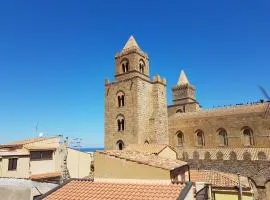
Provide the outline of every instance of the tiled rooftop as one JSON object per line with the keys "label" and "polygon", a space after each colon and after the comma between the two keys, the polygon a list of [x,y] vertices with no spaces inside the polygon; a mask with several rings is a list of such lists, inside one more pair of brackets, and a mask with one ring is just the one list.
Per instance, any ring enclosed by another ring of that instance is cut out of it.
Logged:
{"label": "tiled rooftop", "polygon": [[174,159],[163,158],[155,155],[153,154],[148,154],[135,151],[130,151],[124,150],[126,151],[113,150],[109,150],[111,151],[103,151],[99,152],[99,153],[118,158],[143,164],[151,166],[168,170],[171,170],[187,165],[187,163],[183,161]]}
{"label": "tiled rooftop", "polygon": [[168,146],[169,147],[168,145],[164,144],[131,144],[127,146],[124,150],[131,151],[136,151],[144,153],[154,154],[158,154],[159,153]]}
{"label": "tiled rooftop", "polygon": [[60,177],[61,175],[61,173],[59,172],[51,172],[53,173],[49,173],[35,174],[30,176],[30,179],[33,180],[40,180],[44,179],[53,178]]}
{"label": "tiled rooftop", "polygon": [[30,144],[32,143],[41,141],[54,138],[57,136],[54,137],[45,137],[31,138],[23,140],[17,141],[2,145],[0,145],[0,147],[3,146],[3,147],[8,146],[12,146],[23,145]]}
{"label": "tiled rooftop", "polygon": [[[211,170],[190,170],[190,175],[192,183],[193,182],[204,182],[208,184],[210,184],[215,187],[233,187],[238,186],[238,179],[237,175],[233,174],[225,173],[220,172]],[[241,184],[243,188],[249,188],[249,186],[247,178],[243,177],[241,177]]]}
{"label": "tiled rooftop", "polygon": [[130,184],[112,183],[108,183],[94,182],[87,180],[72,180],[71,182],[65,185],[56,191],[44,198],[46,200],[91,200],[91,199],[96,200],[102,200],[106,199],[111,200],[119,199],[124,200],[156,200],[154,199],[163,200],[175,200],[179,196],[181,191],[184,187],[184,185],[168,185],[146,184]]}

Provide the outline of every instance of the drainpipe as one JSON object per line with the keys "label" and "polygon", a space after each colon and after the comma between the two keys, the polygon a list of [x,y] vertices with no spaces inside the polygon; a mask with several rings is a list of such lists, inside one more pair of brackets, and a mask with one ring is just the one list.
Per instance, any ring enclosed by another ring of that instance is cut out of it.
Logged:
{"label": "drainpipe", "polygon": [[238,178],[239,190],[240,196],[240,200],[244,199],[242,197],[242,189],[240,179],[240,173],[238,172],[237,174]]}

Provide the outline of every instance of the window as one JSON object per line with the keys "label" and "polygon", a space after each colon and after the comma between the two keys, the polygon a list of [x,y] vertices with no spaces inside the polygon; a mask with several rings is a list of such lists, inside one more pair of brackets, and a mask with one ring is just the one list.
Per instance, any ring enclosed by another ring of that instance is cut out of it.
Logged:
{"label": "window", "polygon": [[197,141],[197,145],[200,146],[204,146],[205,144],[204,137],[204,133],[200,130],[196,132]]}
{"label": "window", "polygon": [[129,70],[129,64],[127,60],[123,60],[125,61],[122,61],[122,69],[123,73],[130,71]]}
{"label": "window", "polygon": [[244,145],[246,146],[250,146],[254,145],[253,134],[251,129],[249,128],[245,128],[243,131],[244,141]]}
{"label": "window", "polygon": [[177,145],[179,146],[183,146],[184,138],[183,139],[183,134],[181,131],[177,132],[176,136],[177,134]]}
{"label": "window", "polygon": [[219,145],[222,146],[228,146],[228,141],[227,134],[226,130],[222,129],[220,129],[218,133]]}
{"label": "window", "polygon": [[16,170],[17,168],[17,162],[18,158],[10,158],[8,164],[8,170],[11,171],[12,170]]}
{"label": "window", "polygon": [[118,132],[126,130],[125,129],[125,121],[123,116],[120,116],[117,118],[117,122]]}
{"label": "window", "polygon": [[124,146],[124,142],[122,140],[118,140],[120,141],[117,141],[116,146],[117,149],[119,150],[123,150]]}
{"label": "window", "polygon": [[51,160],[52,158],[53,151],[34,151],[30,152],[30,160]]}
{"label": "window", "polygon": [[125,96],[123,92],[118,92],[117,96],[118,100],[118,107],[123,107],[125,104]]}
{"label": "window", "polygon": [[139,63],[139,71],[144,74],[144,72],[145,64],[143,60],[140,60]]}

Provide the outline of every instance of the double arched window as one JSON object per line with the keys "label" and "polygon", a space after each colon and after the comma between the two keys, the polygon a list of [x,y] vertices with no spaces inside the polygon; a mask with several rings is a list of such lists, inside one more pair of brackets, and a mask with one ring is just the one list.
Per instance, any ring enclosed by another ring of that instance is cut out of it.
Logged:
{"label": "double arched window", "polygon": [[202,130],[197,130],[195,133],[197,146],[205,146],[205,143],[204,134]]}
{"label": "double arched window", "polygon": [[184,140],[184,136],[182,132],[180,131],[179,130],[176,134],[177,142],[177,146],[183,146]]}
{"label": "double arched window", "polygon": [[125,96],[123,92],[121,91],[117,93],[118,107],[123,107],[125,104]]}
{"label": "double arched window", "polygon": [[127,59],[123,59],[121,63],[123,73],[130,71],[129,70],[129,63]]}
{"label": "double arched window", "polygon": [[117,117],[117,128],[118,132],[120,132],[125,130],[125,121],[124,116],[120,115]]}
{"label": "double arched window", "polygon": [[244,146],[250,146],[254,145],[253,131],[248,127],[244,127],[242,130],[243,136],[243,140]]}
{"label": "double arched window", "polygon": [[219,129],[218,130],[218,140],[219,146],[228,146],[228,142],[227,133],[225,129],[221,128]]}

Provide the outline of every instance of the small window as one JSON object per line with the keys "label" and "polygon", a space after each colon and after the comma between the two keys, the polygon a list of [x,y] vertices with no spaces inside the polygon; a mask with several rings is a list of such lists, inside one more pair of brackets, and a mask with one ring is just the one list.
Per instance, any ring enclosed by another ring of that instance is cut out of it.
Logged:
{"label": "small window", "polygon": [[119,116],[117,120],[118,133],[119,132],[126,130],[125,129],[125,121],[123,116]]}
{"label": "small window", "polygon": [[123,92],[119,92],[117,95],[118,103],[118,107],[123,107],[125,104],[125,96]]}
{"label": "small window", "polygon": [[53,151],[34,151],[30,152],[30,160],[51,160],[52,158]]}
{"label": "small window", "polygon": [[179,146],[183,146],[184,138],[183,137],[183,133],[181,132],[177,132],[177,145]]}
{"label": "small window", "polygon": [[140,73],[143,73],[144,75],[145,68],[145,64],[143,60],[141,59],[139,62],[139,69]]}
{"label": "small window", "polygon": [[197,141],[197,145],[200,146],[204,146],[205,145],[204,138],[204,133],[201,131],[197,131],[196,133]]}
{"label": "small window", "polygon": [[124,142],[122,140],[118,140],[120,141],[117,141],[116,146],[117,149],[119,150],[123,150],[124,146]]}
{"label": "small window", "polygon": [[227,134],[226,130],[222,129],[220,129],[218,133],[219,141],[219,145],[222,146],[228,146],[228,141]]}
{"label": "small window", "polygon": [[8,164],[8,170],[10,171],[18,169],[17,168],[17,162],[18,158],[10,158]]}
{"label": "small window", "polygon": [[246,146],[250,146],[254,145],[253,134],[251,130],[252,129],[246,128],[243,130],[244,141],[244,145]]}
{"label": "small window", "polygon": [[127,60],[126,60],[122,62],[122,69],[123,73],[130,71],[129,70],[129,64]]}

